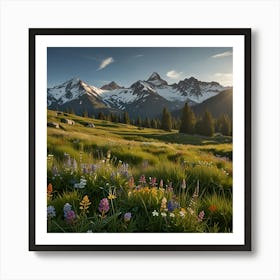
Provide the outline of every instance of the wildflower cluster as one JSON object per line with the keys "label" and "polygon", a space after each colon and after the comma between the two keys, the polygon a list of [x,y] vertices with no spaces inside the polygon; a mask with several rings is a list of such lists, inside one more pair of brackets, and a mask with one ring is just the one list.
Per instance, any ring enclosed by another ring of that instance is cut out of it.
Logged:
{"label": "wildflower cluster", "polygon": [[89,213],[89,211],[88,210],[91,204],[91,203],[87,195],[85,195],[80,203],[80,207],[79,208],[83,214]]}
{"label": "wildflower cluster", "polygon": [[87,180],[82,177],[81,178],[79,183],[75,183],[74,186],[74,188],[81,189],[85,188],[86,184],[87,184]]}

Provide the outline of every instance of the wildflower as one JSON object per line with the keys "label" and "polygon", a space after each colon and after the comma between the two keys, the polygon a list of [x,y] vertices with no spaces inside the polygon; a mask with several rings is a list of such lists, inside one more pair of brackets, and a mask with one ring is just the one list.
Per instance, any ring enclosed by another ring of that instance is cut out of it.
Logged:
{"label": "wildflower", "polygon": [[77,162],[75,158],[73,161],[73,169],[76,170],[78,166],[77,167]]}
{"label": "wildflower", "polygon": [[129,178],[128,183],[129,188],[135,187],[134,186],[134,177],[133,176]]}
{"label": "wildflower", "polygon": [[165,197],[163,197],[161,203],[161,209],[165,209],[166,208],[167,200]]}
{"label": "wildflower", "polygon": [[174,213],[170,213],[169,215],[172,219],[173,217],[174,219],[175,215]]}
{"label": "wildflower", "polygon": [[103,215],[108,212],[110,208],[109,206],[109,202],[107,198],[102,198],[104,199],[100,199],[102,200],[100,201],[98,209],[102,214]]}
{"label": "wildflower", "polygon": [[98,169],[98,165],[96,164],[91,164],[91,171],[94,172]]}
{"label": "wildflower", "polygon": [[153,197],[157,196],[157,189],[158,188],[154,187],[150,190],[152,191],[150,192],[152,196],[155,196]]}
{"label": "wildflower", "polygon": [[173,190],[172,183],[171,181],[168,185],[167,190],[168,192],[172,192]]}
{"label": "wildflower", "polygon": [[58,168],[55,166],[53,166],[52,171],[52,173],[54,176],[58,174]]}
{"label": "wildflower", "polygon": [[217,210],[217,206],[215,205],[210,205],[208,209],[209,209],[210,212],[215,212]]}
{"label": "wildflower", "polygon": [[50,194],[52,193],[53,189],[53,188],[51,183],[49,183],[47,187],[47,193]]}
{"label": "wildflower", "polygon": [[161,216],[164,217],[168,216],[167,215],[165,212],[161,212]]}
{"label": "wildflower", "polygon": [[195,205],[198,198],[199,192],[199,181],[197,181],[197,185],[194,192],[191,200],[189,204],[190,209],[193,205]]}
{"label": "wildflower", "polygon": [[68,203],[66,203],[63,208],[64,214],[65,219],[67,215],[67,211],[68,212],[72,210],[72,206]]}
{"label": "wildflower", "polygon": [[192,208],[188,207],[187,209],[190,214],[193,215],[194,215],[194,210]]}
{"label": "wildflower", "polygon": [[80,208],[83,213],[87,213],[89,212],[88,209],[91,204],[91,203],[87,195],[85,195],[80,203],[80,205],[79,210]]}
{"label": "wildflower", "polygon": [[152,178],[150,178],[150,182],[149,182],[151,186],[156,186],[157,185],[156,180],[158,180],[154,177]]}
{"label": "wildflower", "polygon": [[146,183],[146,179],[144,175],[141,175],[140,180],[139,178],[139,182],[142,184],[145,184]]}
{"label": "wildflower", "polygon": [[87,181],[87,180],[82,177],[81,176],[80,183],[76,183],[74,184],[74,188],[76,188],[80,189],[85,188]]}
{"label": "wildflower", "polygon": [[67,159],[67,164],[66,164],[69,169],[71,166],[71,159],[69,154],[65,154],[65,155]]}
{"label": "wildflower", "polygon": [[179,213],[181,217],[184,217],[186,213],[186,210],[183,208],[181,208]]}
{"label": "wildflower", "polygon": [[186,189],[186,183],[185,179],[183,179],[181,187],[182,189]]}
{"label": "wildflower", "polygon": [[72,210],[71,210],[67,212],[65,218],[68,223],[73,223],[76,218],[76,215],[74,211]]}
{"label": "wildflower", "polygon": [[163,188],[163,180],[161,178],[159,186],[161,188]]}
{"label": "wildflower", "polygon": [[111,151],[109,151],[111,150],[107,151],[107,159],[110,159],[111,157]]}
{"label": "wildflower", "polygon": [[198,216],[198,222],[201,222],[203,219],[205,215],[205,212],[203,211],[201,211]]}
{"label": "wildflower", "polygon": [[153,216],[156,217],[154,216],[159,216],[159,214],[155,209],[152,213]]}
{"label": "wildflower", "polygon": [[178,203],[172,200],[169,200],[167,204],[168,211],[170,212],[174,211],[174,209],[178,208]]}
{"label": "wildflower", "polygon": [[47,207],[47,216],[48,218],[52,218],[56,216],[56,211],[54,206],[51,205]]}
{"label": "wildflower", "polygon": [[119,171],[123,176],[128,177],[129,173],[129,165],[126,163],[124,163],[120,166]]}
{"label": "wildflower", "polygon": [[116,195],[110,192],[108,196],[108,199],[111,200],[115,199],[118,197]]}
{"label": "wildflower", "polygon": [[128,212],[124,214],[124,220],[125,222],[129,222],[132,216],[133,215],[129,212]]}

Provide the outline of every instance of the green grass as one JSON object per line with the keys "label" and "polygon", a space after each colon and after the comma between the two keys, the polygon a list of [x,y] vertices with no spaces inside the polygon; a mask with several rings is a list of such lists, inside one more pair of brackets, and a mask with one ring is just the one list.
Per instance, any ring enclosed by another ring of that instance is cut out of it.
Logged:
{"label": "green grass", "polygon": [[[135,126],[76,116],[70,114],[66,117],[75,121],[75,125],[62,124],[60,120],[66,116],[56,116],[56,112],[48,110],[48,122],[56,122],[60,125],[59,129],[47,127],[48,139],[47,147],[49,156],[48,163],[48,182],[53,184],[55,192],[51,202],[56,209],[60,209],[56,222],[49,221],[49,231],[61,232],[61,228],[67,231],[74,231],[83,232],[89,229],[96,232],[110,231],[129,232],[141,231],[146,232],[170,232],[174,231],[183,232],[227,232],[232,230],[231,224],[232,214],[232,138],[219,135],[208,137],[193,135],[180,134],[175,130],[168,132],[158,129],[147,128],[140,130]],[[135,198],[129,197],[128,180],[130,176],[134,177],[136,186],[141,175],[145,175],[148,183],[148,177],[157,178],[157,189],[161,179],[164,183],[164,188],[172,185],[174,197],[181,203],[181,207],[187,208],[198,181],[200,186],[200,195],[197,204],[197,211],[205,211],[207,218],[201,223],[197,223],[197,217],[187,215],[182,221],[179,210],[175,211],[176,219],[167,217],[162,220],[157,220],[150,214],[155,209],[160,210],[162,196],[158,194],[156,198],[141,195]],[[73,204],[75,212],[79,212],[79,202],[85,194],[93,201],[87,217],[80,217],[75,225],[70,225],[65,223],[61,210],[66,202]],[[118,193],[118,199],[114,200],[115,206],[115,211],[110,213],[101,221],[97,210],[100,199],[105,198],[113,187]],[[82,175],[87,181],[86,188],[74,190],[72,186],[80,181]],[[123,222],[122,215],[126,212],[131,212],[134,217],[129,224]],[[186,188],[182,194],[181,187],[183,179],[187,181]],[[217,206],[217,212],[212,212],[207,209],[212,205]],[[94,122],[95,128],[88,128],[84,125]],[[128,170],[123,171],[123,163],[128,163]],[[67,166],[67,158],[71,157],[71,167]],[[84,174],[83,168],[90,170]],[[73,170],[74,159],[77,164]]]}

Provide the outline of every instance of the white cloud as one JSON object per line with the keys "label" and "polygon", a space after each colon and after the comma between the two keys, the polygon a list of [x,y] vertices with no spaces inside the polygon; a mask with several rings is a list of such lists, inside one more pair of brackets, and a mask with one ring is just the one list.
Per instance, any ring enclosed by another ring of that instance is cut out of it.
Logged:
{"label": "white cloud", "polygon": [[142,57],[145,55],[141,54],[138,54],[133,57],[137,58]]}
{"label": "white cloud", "polygon": [[102,61],[98,69],[96,70],[100,70],[103,69],[109,65],[114,62],[114,61],[113,57],[109,57],[103,60]]}
{"label": "white cloud", "polygon": [[171,70],[167,72],[166,75],[168,77],[172,79],[178,79],[182,76],[183,72],[178,72],[174,70]]}
{"label": "white cloud", "polygon": [[232,56],[232,51],[227,51],[225,52],[216,54],[210,57],[215,58],[220,58],[225,57]]}
{"label": "white cloud", "polygon": [[224,86],[232,86],[233,81],[233,77],[232,73],[215,73],[213,76],[214,80],[218,82]]}

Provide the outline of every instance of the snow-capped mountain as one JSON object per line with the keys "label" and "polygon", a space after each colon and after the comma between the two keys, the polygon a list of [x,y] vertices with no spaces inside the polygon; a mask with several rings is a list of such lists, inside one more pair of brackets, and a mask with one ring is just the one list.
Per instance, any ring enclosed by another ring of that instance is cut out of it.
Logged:
{"label": "snow-capped mountain", "polygon": [[155,72],[146,80],[139,80],[134,83],[128,88],[121,87],[117,83],[112,82],[99,88],[88,84],[79,79],[72,79],[60,85],[47,89],[48,103],[48,108],[53,109],[65,110],[65,108],[73,108],[76,114],[80,114],[86,110],[90,115],[100,110],[120,112],[125,110],[128,111],[131,117],[144,116],[152,116],[157,115],[165,106],[171,111],[180,109],[187,101],[191,106],[200,103],[216,95],[227,88],[222,86],[216,82],[203,82],[198,80],[193,77],[184,79],[176,84],[170,85]]}
{"label": "snow-capped mountain", "polygon": [[50,106],[54,103],[56,103],[56,105],[61,105],[79,98],[86,94],[90,97],[95,98],[102,102],[102,99],[101,99],[99,94],[102,93],[102,90],[96,87],[87,84],[78,78],[74,78],[67,81],[60,85],[50,88],[47,89],[47,94],[48,106]]}

